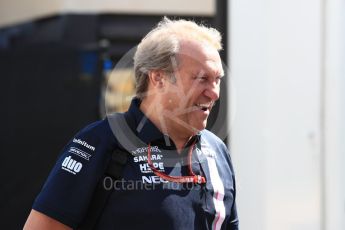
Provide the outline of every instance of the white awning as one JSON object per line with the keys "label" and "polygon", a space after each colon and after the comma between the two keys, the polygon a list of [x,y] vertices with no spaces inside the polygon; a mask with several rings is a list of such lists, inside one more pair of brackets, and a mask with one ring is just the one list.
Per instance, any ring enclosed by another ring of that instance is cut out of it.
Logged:
{"label": "white awning", "polygon": [[49,16],[67,13],[81,13],[86,14],[90,13],[95,14],[101,13],[136,14],[144,14],[153,15],[157,14],[180,15],[210,16],[214,16],[216,9],[216,0],[166,0],[162,1],[158,0],[95,0],[51,0],[47,1],[43,0],[31,0],[27,1],[9,0],[1,0],[0,5],[0,27],[4,27],[23,22]]}

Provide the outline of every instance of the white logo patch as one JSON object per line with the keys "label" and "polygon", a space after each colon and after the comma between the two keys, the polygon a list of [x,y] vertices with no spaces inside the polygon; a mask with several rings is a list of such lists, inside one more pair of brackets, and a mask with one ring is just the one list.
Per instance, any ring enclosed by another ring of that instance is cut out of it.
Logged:
{"label": "white logo patch", "polygon": [[[147,162],[148,162],[148,147],[140,147],[133,151],[131,151],[134,156],[133,161],[137,165],[139,166],[140,171],[142,174],[146,174],[153,173],[153,172],[151,168]],[[159,146],[151,146],[150,148],[151,156],[151,160],[154,168],[155,168],[161,172],[165,171],[164,167],[164,163],[162,161],[163,155],[158,153],[161,153],[161,150],[157,147]],[[165,183],[168,182],[158,176],[155,175],[151,176],[146,176],[142,175],[142,183],[150,184],[154,184]]]}
{"label": "white logo patch", "polygon": [[[132,151],[132,154],[135,155],[143,153],[147,153],[148,147],[141,147],[139,148],[135,149],[137,150]],[[151,149],[151,153],[159,153],[162,151],[157,147],[159,146],[151,146],[150,151]]]}
{"label": "white logo patch", "polygon": [[93,151],[95,151],[95,147],[90,145],[86,142],[82,140],[78,139],[75,139],[74,137],[73,142],[76,143],[77,143]]}
{"label": "white logo patch", "polygon": [[[140,169],[141,172],[144,173],[152,173],[152,171],[149,165],[147,164],[149,163],[144,163],[139,165]],[[164,167],[163,162],[153,162],[154,169],[155,168],[157,169],[162,172],[166,171],[164,169]]]}
{"label": "white logo patch", "polygon": [[168,183],[168,181],[164,180],[165,179],[158,177],[160,176],[142,176],[142,183],[153,184]]}
{"label": "white logo patch", "polygon": [[87,160],[89,160],[89,159],[91,156],[91,154],[89,154],[77,148],[73,147],[71,147],[68,152],[72,153]]}
{"label": "white logo patch", "polygon": [[[147,158],[148,159],[146,155],[142,156],[141,155],[139,156],[134,157],[134,159],[133,159],[135,163],[141,162],[143,161],[147,162]],[[163,156],[159,154],[155,155],[151,155],[151,160],[162,160]]]}
{"label": "white logo patch", "polygon": [[73,157],[69,156],[67,157],[66,157],[62,163],[62,169],[71,173],[75,175],[81,171],[83,164],[79,162],[71,158]]}
{"label": "white logo patch", "polygon": [[211,158],[216,159],[216,154],[214,150],[210,148],[208,144],[202,142],[201,145],[202,152],[206,157],[210,157]]}

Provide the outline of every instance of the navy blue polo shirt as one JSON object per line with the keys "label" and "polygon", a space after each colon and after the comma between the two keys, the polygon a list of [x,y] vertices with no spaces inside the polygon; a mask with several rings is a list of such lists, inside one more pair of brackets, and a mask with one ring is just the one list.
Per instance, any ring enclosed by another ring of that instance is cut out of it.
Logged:
{"label": "navy blue polo shirt", "polygon": [[[97,229],[189,229],[238,229],[238,221],[235,200],[236,193],[234,173],[229,153],[223,142],[211,132],[204,130],[190,140],[180,154],[176,152],[176,148],[172,140],[160,132],[154,125],[139,109],[139,99],[133,99],[129,110],[124,114],[131,128],[124,131],[119,131],[116,125],[112,125],[112,120],[108,118],[94,123],[88,126],[75,135],[65,147],[50,174],[40,193],[33,204],[33,209],[43,213],[73,228],[77,228],[85,216],[97,184],[103,182],[104,189],[111,189],[112,193],[99,218]],[[114,182],[110,180],[106,181],[103,177],[113,151],[120,148],[128,151],[128,160],[123,172],[123,179]],[[150,144],[151,160],[154,167],[164,174],[171,176],[188,176],[191,170],[197,175],[206,177],[206,184],[182,183],[170,182],[155,174],[148,164],[148,144]],[[187,153],[192,150],[191,159]]]}

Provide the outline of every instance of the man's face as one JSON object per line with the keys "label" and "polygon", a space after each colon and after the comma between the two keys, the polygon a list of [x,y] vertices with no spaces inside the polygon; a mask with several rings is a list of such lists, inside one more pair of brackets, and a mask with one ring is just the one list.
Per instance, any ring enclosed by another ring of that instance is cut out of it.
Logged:
{"label": "man's face", "polygon": [[211,109],[215,101],[219,98],[220,84],[220,79],[223,74],[223,71],[220,57],[218,51],[214,48],[198,42],[192,41],[182,41],[180,51],[176,58],[176,63],[173,59],[172,64],[177,64],[174,73],[176,79],[175,83],[167,81],[162,100],[164,108],[163,116],[169,120],[178,130],[183,130],[183,132],[193,133],[202,130],[206,127],[208,117]]}

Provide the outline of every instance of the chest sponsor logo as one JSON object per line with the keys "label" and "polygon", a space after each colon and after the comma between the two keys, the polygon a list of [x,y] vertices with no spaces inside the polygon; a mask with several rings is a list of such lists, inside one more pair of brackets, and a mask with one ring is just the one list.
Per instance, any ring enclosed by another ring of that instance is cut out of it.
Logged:
{"label": "chest sponsor logo", "polygon": [[73,142],[81,145],[93,151],[95,151],[95,147],[91,145],[90,146],[87,142],[80,139],[78,139],[74,138],[73,141]]}
{"label": "chest sponsor logo", "polygon": [[[146,155],[142,155],[134,157],[133,161],[136,163],[138,163],[141,173],[152,173],[152,172],[151,168],[147,162],[148,158],[148,156]],[[161,154],[155,154],[151,155],[151,160],[154,167],[160,171],[162,172],[166,171],[164,169],[164,163],[161,161],[163,157]]]}
{"label": "chest sponsor logo", "polygon": [[[139,155],[137,154],[147,153],[148,147],[140,147],[133,151],[132,152],[133,155]],[[150,151],[151,149],[151,153],[161,153],[161,150],[157,147],[159,146],[151,146],[150,149],[151,147]]]}
{"label": "chest sponsor logo", "polygon": [[[139,164],[140,170],[143,173],[152,173],[152,171],[149,165],[147,164],[149,163],[142,163],[144,164]],[[153,166],[157,169],[162,172],[164,172],[164,167],[163,162],[153,162]]]}
{"label": "chest sponsor logo", "polygon": [[[148,157],[147,153],[148,151],[148,147],[140,147],[133,151],[131,151],[134,157],[133,159],[134,163],[139,166],[140,172],[143,174],[149,174],[147,173],[153,174],[153,172],[151,168],[147,162],[148,162]],[[152,146],[150,147],[151,155],[151,160],[154,167],[158,170],[162,172],[163,172],[165,171],[164,167],[164,163],[162,162],[163,158],[163,154],[158,154],[162,152],[158,147],[159,146]],[[156,175],[142,175],[142,183],[147,184],[155,184],[164,183],[168,182]]]}
{"label": "chest sponsor logo", "polygon": [[[142,161],[147,162],[147,155],[142,155],[134,157],[134,162],[137,163],[142,162],[144,162]],[[163,156],[160,154],[155,154],[151,155],[151,160],[154,161],[158,160],[162,160]]]}
{"label": "chest sponsor logo", "polygon": [[[152,174],[153,172],[151,168],[147,162],[148,162],[148,154],[147,156],[148,147],[140,147],[142,148],[138,148],[134,151],[131,152],[134,156],[133,160],[139,167],[140,172],[143,174],[148,174],[148,173]],[[158,154],[162,152],[161,151],[158,147],[159,146],[151,146],[151,160],[154,167],[158,170],[162,172],[164,172],[164,163],[162,162],[163,156],[162,154]],[[154,175],[142,175],[142,183],[147,184],[154,184],[165,183],[166,181],[158,176]]]}
{"label": "chest sponsor logo", "polygon": [[142,183],[155,184],[164,183],[168,183],[168,181],[167,181],[162,178],[158,176],[142,176]]}
{"label": "chest sponsor logo", "polygon": [[[157,175],[151,176],[147,175],[147,176],[142,175],[142,183],[153,184],[165,183],[166,181],[158,176],[155,176]],[[151,168],[148,163],[144,162],[140,163],[139,164],[139,168],[142,174],[146,174],[150,173],[152,174],[153,172]],[[154,168],[155,168],[161,172],[165,172],[164,165],[164,163],[162,162],[152,162]],[[152,155],[151,157],[153,161],[153,159],[157,159],[157,157],[156,155]],[[161,157],[158,158],[161,159]],[[147,157],[146,158],[147,160]]]}
{"label": "chest sponsor logo", "polygon": [[82,163],[79,162],[75,160],[70,156],[67,156],[62,163],[62,169],[66,171],[75,175],[80,172],[83,166]]}
{"label": "chest sponsor logo", "polygon": [[216,154],[214,150],[210,148],[210,146],[208,144],[204,143],[202,143],[201,150],[202,148],[202,153],[207,157],[211,158],[216,159]]}

